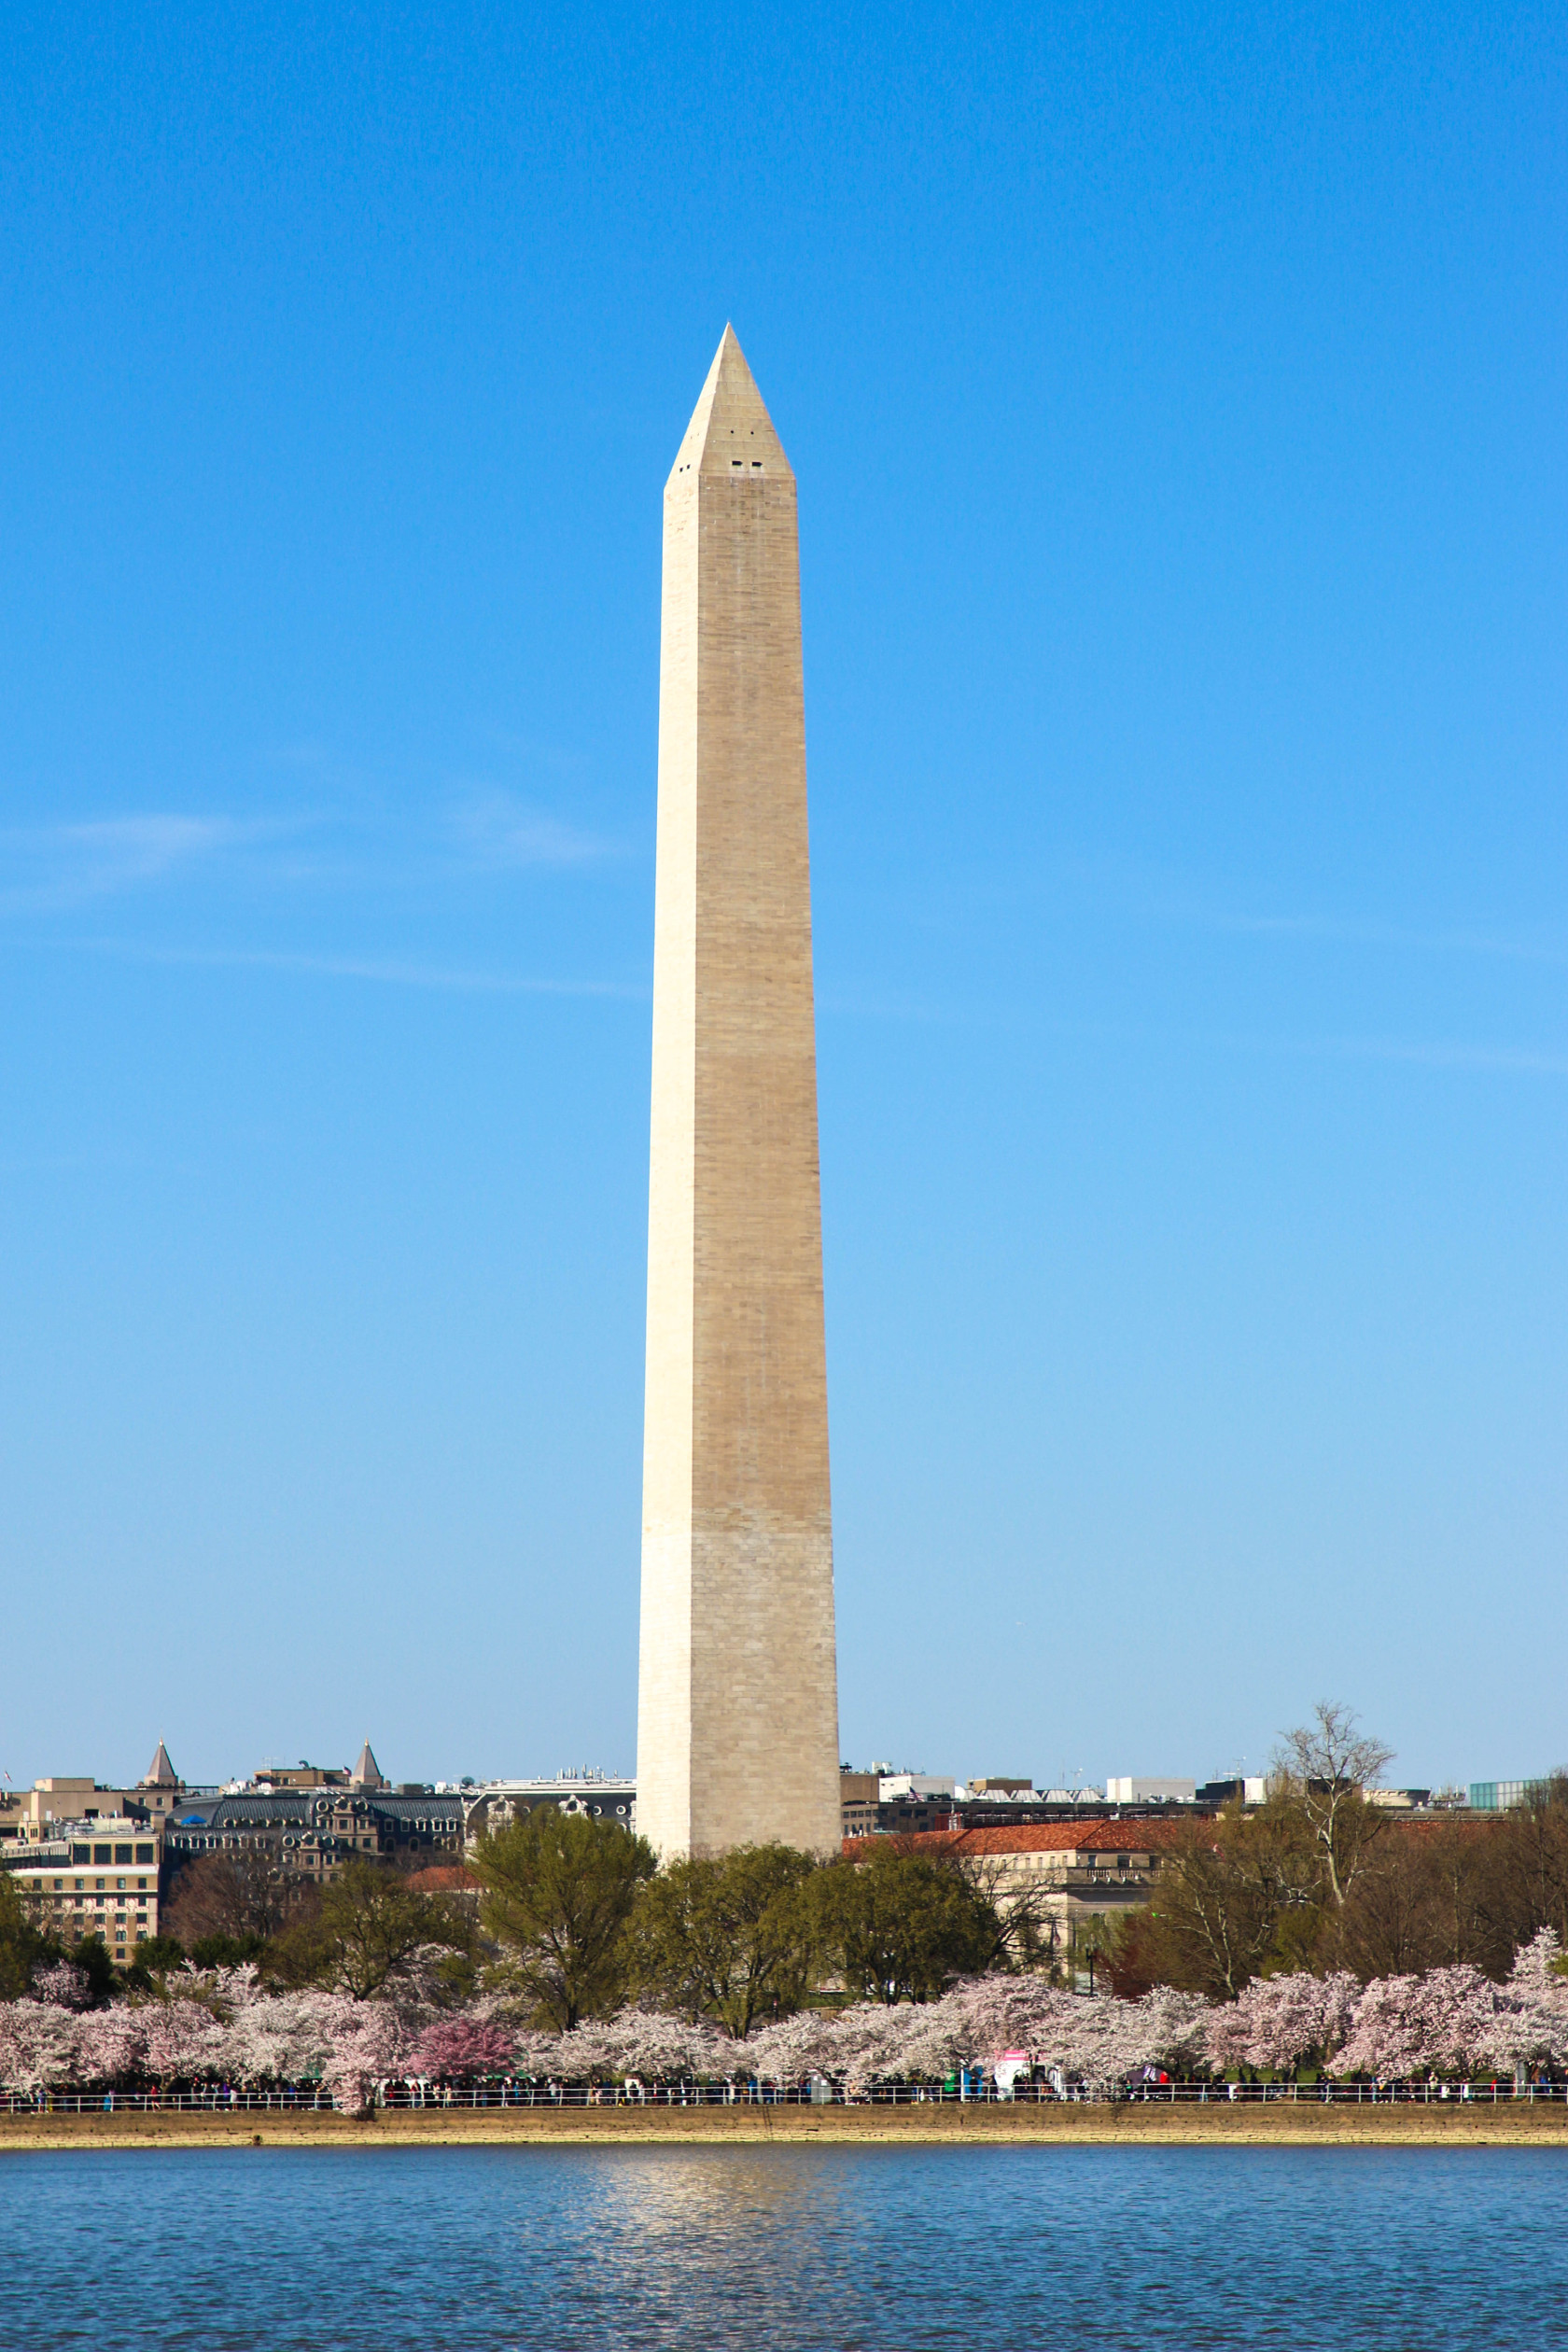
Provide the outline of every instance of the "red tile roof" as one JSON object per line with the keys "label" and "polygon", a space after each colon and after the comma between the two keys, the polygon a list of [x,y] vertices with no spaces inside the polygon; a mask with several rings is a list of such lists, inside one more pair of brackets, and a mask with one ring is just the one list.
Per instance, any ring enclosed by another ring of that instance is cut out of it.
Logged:
{"label": "red tile roof", "polygon": [[[1076,1852],[1158,1852],[1171,1849],[1188,1827],[1186,1819],[1167,1817],[1127,1821],[1077,1821],[913,1833],[896,1841],[901,1850],[931,1855],[961,1858],[1015,1854]],[[842,1841],[846,1859],[863,1860],[871,1849],[873,1840],[848,1837]]]}

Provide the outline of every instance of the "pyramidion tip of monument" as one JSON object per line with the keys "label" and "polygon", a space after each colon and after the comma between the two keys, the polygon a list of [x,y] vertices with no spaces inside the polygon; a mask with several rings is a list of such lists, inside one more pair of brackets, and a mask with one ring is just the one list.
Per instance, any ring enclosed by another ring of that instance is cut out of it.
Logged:
{"label": "pyramidion tip of monument", "polygon": [[749,481],[770,473],[794,479],[785,453],[731,323],[727,322],[665,487],[673,491],[696,475]]}

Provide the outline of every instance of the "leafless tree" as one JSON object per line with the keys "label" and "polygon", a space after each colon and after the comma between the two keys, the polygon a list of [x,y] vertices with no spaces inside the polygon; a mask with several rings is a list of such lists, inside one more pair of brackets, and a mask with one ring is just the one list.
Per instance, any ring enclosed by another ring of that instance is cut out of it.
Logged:
{"label": "leafless tree", "polygon": [[236,1939],[274,1937],[308,1899],[308,1890],[297,1873],[287,1869],[278,1851],[256,1844],[198,1855],[180,1871],[165,1910],[163,1925],[188,1947],[217,1935]]}
{"label": "leafless tree", "polygon": [[1381,1825],[1375,1810],[1365,1804],[1365,1791],[1376,1785],[1394,1752],[1373,1737],[1359,1732],[1357,1713],[1343,1704],[1320,1701],[1309,1724],[1284,1733],[1275,1764],[1301,1809],[1318,1846],[1330,1900],[1340,1910],[1371,1841]]}
{"label": "leafless tree", "polygon": [[957,1856],[956,1866],[970,1886],[989,1905],[997,1922],[996,1948],[990,1965],[1028,1970],[1051,1968],[1056,1965],[1057,1938],[1049,1889],[1015,1879],[997,1857],[981,1855]]}

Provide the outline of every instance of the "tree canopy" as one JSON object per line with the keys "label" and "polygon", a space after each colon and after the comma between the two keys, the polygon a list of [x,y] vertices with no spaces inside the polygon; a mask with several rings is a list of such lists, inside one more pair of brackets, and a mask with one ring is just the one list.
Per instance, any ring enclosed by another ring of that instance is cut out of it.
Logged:
{"label": "tree canopy", "polygon": [[472,1974],[468,1963],[472,1941],[471,1926],[458,1908],[413,1885],[399,1870],[369,1861],[353,1860],[323,1893],[317,1909],[279,1936],[268,1949],[269,1971],[287,1984],[316,1983],[363,2003],[413,1978],[423,1955],[434,1955],[434,1973],[457,1991]]}
{"label": "tree canopy", "polygon": [[819,1941],[834,1957],[850,1990],[892,2005],[903,1998],[920,2003],[939,1996],[955,1979],[985,1970],[1004,1952],[1008,1935],[994,1900],[952,1863],[904,1851],[898,1841],[865,1841],[869,1850],[862,1860],[834,1862],[819,1872],[810,1886]]}
{"label": "tree canopy", "polygon": [[33,1922],[9,1873],[0,1870],[0,1999],[15,1999],[27,1992],[35,1967],[57,1955],[54,1941]]}
{"label": "tree canopy", "polygon": [[482,1883],[481,1924],[502,1951],[496,1979],[520,1995],[539,2021],[564,2030],[615,2009],[628,1982],[631,1961],[627,1931],[639,1889],[657,1869],[651,1847],[617,1824],[542,1806],[481,1841],[469,1865]]}
{"label": "tree canopy", "polygon": [[761,2020],[776,2020],[797,2011],[809,1990],[819,1938],[813,1908],[805,1893],[817,1867],[812,1855],[777,1843],[738,1847],[720,1857],[693,1857],[672,1862],[645,1885],[638,1898],[633,1935],[632,1965],[638,1988],[688,2017],[710,2019],[740,2039]]}

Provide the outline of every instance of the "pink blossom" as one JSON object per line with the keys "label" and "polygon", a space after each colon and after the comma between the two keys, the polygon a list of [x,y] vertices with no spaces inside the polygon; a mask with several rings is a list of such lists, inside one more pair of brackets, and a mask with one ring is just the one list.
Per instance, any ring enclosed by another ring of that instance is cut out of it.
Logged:
{"label": "pink blossom", "polygon": [[157,2084],[179,2084],[212,2079],[223,2071],[224,2035],[205,2005],[195,1999],[187,1997],[148,2004],[144,2013],[144,2064],[147,2077]]}
{"label": "pink blossom", "polygon": [[77,2019],[57,2006],[26,2000],[0,2003],[0,2087],[9,2092],[29,2093],[68,2084],[76,2079]]}
{"label": "pink blossom", "polygon": [[409,2064],[418,2075],[445,2079],[469,2077],[501,2072],[512,2063],[516,2046],[515,2037],[497,2023],[463,2017],[443,2018],[426,2027],[409,2052]]}
{"label": "pink blossom", "polygon": [[1241,2065],[1279,2072],[1291,2071],[1311,2056],[1333,2057],[1350,2030],[1360,1989],[1354,1977],[1346,1971],[1323,1978],[1303,1971],[1253,1981],[1234,2002],[1209,2012],[1202,2043],[1208,2063],[1216,2071]]}
{"label": "pink blossom", "polygon": [[1481,2059],[1494,2037],[1497,1991],[1472,1968],[1463,1967],[1376,1981],[1366,1986],[1356,2005],[1353,2025],[1335,2063],[1336,2073],[1365,2073],[1379,2080],[1403,2079],[1421,2073],[1467,2071]]}
{"label": "pink blossom", "polygon": [[751,2034],[737,2055],[746,2072],[765,2082],[789,2083],[805,2079],[812,2073],[825,2071],[833,2064],[839,2046],[836,2037],[837,2020],[832,2013],[804,2009],[796,2015],[768,2023]]}
{"label": "pink blossom", "polygon": [[245,1999],[235,2005],[222,2027],[223,2070],[244,2084],[293,2082],[320,2078],[326,2070],[339,2020],[346,2005],[336,1996],[313,1989]]}
{"label": "pink blossom", "polygon": [[38,1972],[32,1986],[32,1997],[41,2002],[76,2011],[85,2009],[88,1998],[88,1981],[85,1971],[68,1960],[62,1960]]}
{"label": "pink blossom", "polygon": [[861,2004],[832,2016],[808,2013],[766,2028],[743,2046],[746,2063],[765,2080],[793,2081],[818,2071],[841,2079],[851,2092],[891,2080],[940,2082],[961,2067],[993,2066],[1004,2051],[1025,2051],[1035,2064],[1057,2067],[1071,2079],[1104,2085],[1125,2080],[1147,2066],[1180,2068],[1195,2060],[1208,2008],[1199,1997],[1161,1988],[1136,2003],[1083,1997],[1056,1990],[1037,1978],[999,1976],[960,1983],[937,2001],[917,2005]]}
{"label": "pink blossom", "polygon": [[577,2080],[592,2075],[666,2080],[690,2076],[712,2077],[735,2070],[737,2047],[713,2028],[651,2009],[628,2008],[610,2020],[588,2022],[545,2043],[543,2072]]}
{"label": "pink blossom", "polygon": [[87,2014],[77,2020],[77,2064],[78,2079],[83,2083],[119,2084],[141,2073],[146,2059],[146,2035],[142,2012],[127,2006],[119,2005]]}
{"label": "pink blossom", "polygon": [[1485,2053],[1491,2061],[1519,2071],[1541,2063],[1561,2066],[1568,2063],[1568,1980],[1557,1971],[1561,1947],[1553,1931],[1545,1929],[1519,1953],[1507,1982],[1497,1990],[1495,2010]]}
{"label": "pink blossom", "polygon": [[323,2077],[333,2096],[334,2104],[354,2113],[368,2107],[372,2083],[403,2071],[409,2045],[404,2026],[396,2010],[386,2004],[343,2002],[339,2015],[327,2019],[329,2045]]}

